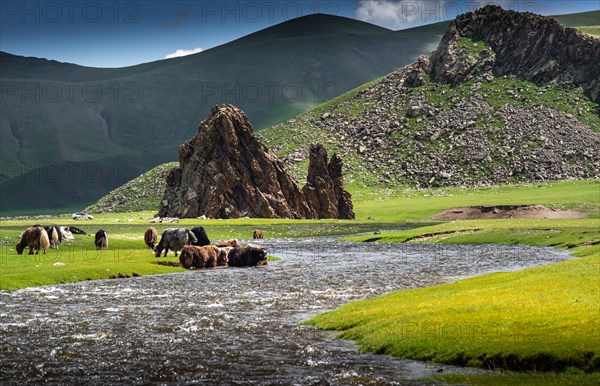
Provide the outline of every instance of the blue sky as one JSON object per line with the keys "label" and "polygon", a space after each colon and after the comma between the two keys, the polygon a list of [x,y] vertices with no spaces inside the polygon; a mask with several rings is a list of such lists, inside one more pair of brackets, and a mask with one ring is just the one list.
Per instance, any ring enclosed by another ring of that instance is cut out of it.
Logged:
{"label": "blue sky", "polygon": [[0,50],[20,55],[40,57],[97,67],[119,67],[157,60],[180,53],[205,50],[262,29],[296,17],[319,12],[354,18],[396,30],[450,19],[461,13],[473,10],[488,3],[500,4],[505,8],[538,13],[546,15],[572,13],[600,9],[600,0],[560,1],[536,1],[412,0],[356,0],[334,1],[325,0],[265,1],[76,1],[67,0],[47,1],[11,1],[3,0],[0,4]]}

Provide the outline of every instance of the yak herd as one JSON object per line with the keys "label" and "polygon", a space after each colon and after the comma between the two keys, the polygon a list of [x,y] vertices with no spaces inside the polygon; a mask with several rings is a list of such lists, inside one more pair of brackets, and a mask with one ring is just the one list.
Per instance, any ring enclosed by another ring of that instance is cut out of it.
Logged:
{"label": "yak herd", "polygon": [[238,241],[233,239],[212,246],[204,227],[195,227],[190,230],[185,228],[170,228],[163,231],[160,241],[156,244],[158,233],[154,227],[149,227],[146,231],[144,237],[147,246],[154,250],[156,258],[164,252],[165,257],[170,249],[176,254],[180,251],[180,265],[187,269],[213,268],[219,266],[233,266],[237,267],[267,265],[267,251],[259,245],[251,244],[242,247]]}
{"label": "yak herd", "polygon": [[[219,266],[229,266],[238,267],[267,265],[267,250],[256,244],[250,244],[243,246],[235,239],[222,242],[212,246],[204,227],[195,227],[190,230],[186,228],[168,228],[163,231],[159,243],[157,229],[151,226],[144,232],[144,241],[147,246],[154,251],[156,257],[167,256],[168,251],[173,251],[176,257],[181,250],[179,258],[180,264],[183,268],[189,269],[212,268]],[[27,246],[30,254],[38,254],[41,249],[45,255],[50,247],[57,249],[61,242],[74,240],[73,233],[87,234],[76,227],[48,226],[35,225],[22,232],[20,241],[16,246],[17,253],[21,255]],[[101,229],[95,235],[94,243],[97,250],[108,250],[108,233]],[[253,233],[253,239],[260,239],[264,237],[262,231],[257,229]]]}
{"label": "yak herd", "polygon": [[79,233],[83,231],[75,227],[53,226],[46,226],[34,225],[26,230],[22,233],[20,242],[16,246],[17,253],[21,255],[27,246],[29,249],[29,254],[38,254],[41,249],[45,255],[49,247],[56,249],[62,241],[70,241],[74,240],[73,233]]}

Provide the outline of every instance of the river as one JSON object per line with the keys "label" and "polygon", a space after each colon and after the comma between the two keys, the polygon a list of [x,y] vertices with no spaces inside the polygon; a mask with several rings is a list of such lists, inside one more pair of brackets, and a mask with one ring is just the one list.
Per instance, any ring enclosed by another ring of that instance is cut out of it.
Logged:
{"label": "river", "polygon": [[488,272],[516,270],[570,259],[568,253],[550,248],[489,245],[474,246],[422,244],[349,243],[337,241],[333,236],[316,238],[263,240],[262,244],[274,255],[283,258],[264,267],[248,268],[222,268],[126,279],[95,281],[33,288],[0,293],[0,381],[4,384],[76,383],[97,384],[248,384],[390,384],[419,383],[419,378],[444,372],[480,371],[392,358],[380,355],[359,354],[354,343],[334,338],[334,334],[297,324],[315,314],[333,309],[349,301],[373,297],[390,291],[433,285]]}

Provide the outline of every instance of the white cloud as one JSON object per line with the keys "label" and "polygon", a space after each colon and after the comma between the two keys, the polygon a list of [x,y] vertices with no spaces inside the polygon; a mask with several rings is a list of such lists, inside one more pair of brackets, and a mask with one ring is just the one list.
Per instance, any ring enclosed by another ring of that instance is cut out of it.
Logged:
{"label": "white cloud", "polygon": [[410,28],[424,24],[428,24],[452,19],[459,14],[471,11],[480,6],[486,3],[486,1],[476,2],[472,2],[469,0],[462,1],[440,0],[360,0],[356,13],[357,19],[389,28],[394,30]]}
{"label": "white cloud", "polygon": [[200,47],[188,50],[184,49],[179,49],[174,52],[169,54],[165,56],[165,59],[180,57],[193,54],[198,53],[202,51],[202,47],[201,49]]}

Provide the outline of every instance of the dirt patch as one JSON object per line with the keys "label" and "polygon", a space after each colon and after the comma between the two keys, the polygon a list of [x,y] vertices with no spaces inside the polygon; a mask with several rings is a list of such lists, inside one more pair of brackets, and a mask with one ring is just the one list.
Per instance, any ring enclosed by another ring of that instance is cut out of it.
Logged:
{"label": "dirt patch", "polygon": [[428,220],[439,220],[444,221],[459,220],[482,219],[552,219],[575,218],[584,218],[587,214],[574,210],[557,210],[546,207],[542,205],[508,205],[504,206],[479,206],[454,208],[443,211],[427,219]]}

